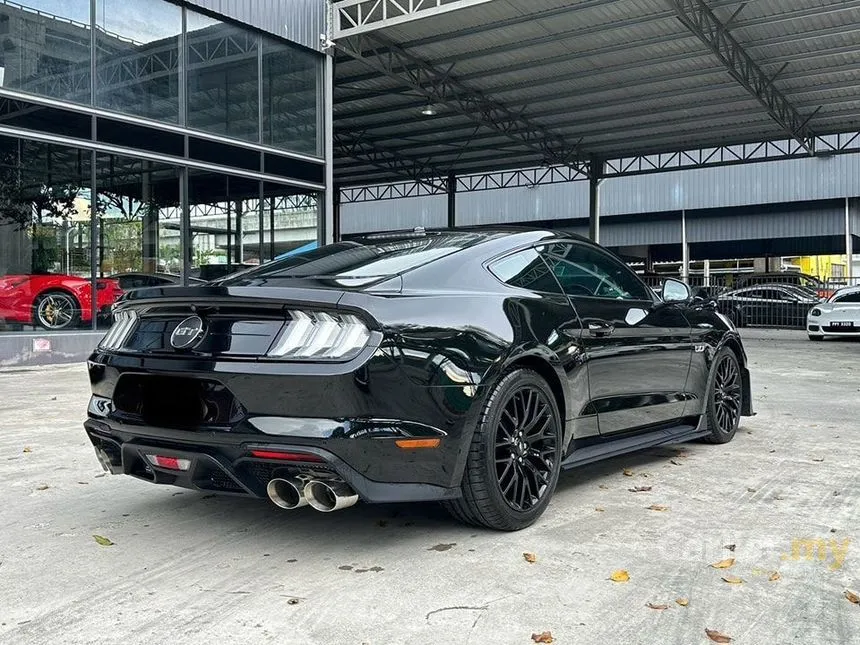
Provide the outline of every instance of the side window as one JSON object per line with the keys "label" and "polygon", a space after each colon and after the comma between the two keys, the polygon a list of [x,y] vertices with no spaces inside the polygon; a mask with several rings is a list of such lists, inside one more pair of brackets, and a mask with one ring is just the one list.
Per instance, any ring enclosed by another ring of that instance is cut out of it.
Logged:
{"label": "side window", "polygon": [[763,290],[757,289],[743,291],[738,293],[738,297],[742,298],[757,299],[761,299],[765,297]]}
{"label": "side window", "polygon": [[834,298],[834,302],[847,303],[860,303],[860,292],[853,292],[855,293],[850,293]]}
{"label": "side window", "polygon": [[637,300],[652,300],[647,288],[626,265],[601,250],[583,244],[569,243],[557,243],[546,246],[541,252],[545,260],[568,296],[588,296],[614,299]]}
{"label": "side window", "polygon": [[526,249],[500,259],[489,265],[490,272],[503,282],[512,286],[535,291],[561,294],[561,290],[544,262],[535,249]]}

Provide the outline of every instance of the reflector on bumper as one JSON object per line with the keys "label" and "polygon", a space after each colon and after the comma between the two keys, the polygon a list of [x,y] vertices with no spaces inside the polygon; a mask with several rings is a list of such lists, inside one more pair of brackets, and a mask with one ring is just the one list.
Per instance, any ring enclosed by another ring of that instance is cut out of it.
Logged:
{"label": "reflector on bumper", "polygon": [[184,459],[159,455],[147,454],[146,457],[151,464],[162,468],[173,470],[186,471],[190,468],[191,462],[189,459]]}

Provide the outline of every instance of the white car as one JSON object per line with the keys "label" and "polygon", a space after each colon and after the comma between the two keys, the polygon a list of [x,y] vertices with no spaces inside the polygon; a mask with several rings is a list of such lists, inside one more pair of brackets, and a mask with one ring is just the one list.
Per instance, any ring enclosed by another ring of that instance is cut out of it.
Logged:
{"label": "white car", "polygon": [[816,305],[811,309],[807,317],[807,329],[810,340],[820,341],[828,337],[860,337],[860,286],[853,286],[840,289],[824,302]]}

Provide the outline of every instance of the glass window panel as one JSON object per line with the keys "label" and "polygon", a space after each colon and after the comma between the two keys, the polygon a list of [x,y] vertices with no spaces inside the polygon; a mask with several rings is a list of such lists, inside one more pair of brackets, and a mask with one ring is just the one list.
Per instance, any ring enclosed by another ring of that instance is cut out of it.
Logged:
{"label": "glass window panel", "polygon": [[489,266],[490,271],[500,280],[512,286],[540,292],[561,293],[559,286],[548,266],[534,249],[527,249],[501,259],[495,262]]}
{"label": "glass window panel", "polygon": [[187,15],[187,124],[193,128],[255,142],[259,141],[259,75],[258,56],[259,38],[257,34],[188,10]]}
{"label": "glass window panel", "polygon": [[100,107],[138,116],[174,123],[179,121],[179,38],[182,28],[182,8],[160,0],[97,0],[96,13],[97,41],[96,64],[96,104]]}
{"label": "glass window panel", "polygon": [[97,232],[97,264],[99,277],[111,278],[125,291],[146,286],[179,282],[182,262],[180,225],[179,188],[179,169],[170,165],[99,152],[97,156],[96,171],[98,192],[97,213],[100,225]]}
{"label": "glass window panel", "polygon": [[0,32],[3,46],[0,50],[0,86],[58,99],[87,104],[91,102],[90,89],[91,34],[90,29],[90,3],[85,0],[21,0],[21,3],[0,3]]}
{"label": "glass window panel", "polygon": [[192,246],[191,253],[191,275],[204,280],[218,279],[241,269],[259,264],[261,249],[260,245],[261,215],[259,196],[260,181],[245,178],[189,169],[189,204]]}
{"label": "glass window panel", "polygon": [[[0,332],[34,328],[65,331],[89,327],[92,321],[90,171],[91,152],[74,148],[8,137],[0,137]],[[97,308],[107,308],[120,294],[116,290],[99,288],[97,292]]]}
{"label": "glass window panel", "polygon": [[297,47],[270,38],[262,37],[263,55],[262,67],[263,119],[263,142],[270,145],[305,154],[322,155],[319,127],[322,57]]}
{"label": "glass window panel", "polygon": [[566,294],[574,297],[578,296],[599,297],[611,299],[651,300],[647,288],[625,264],[600,249],[582,244],[559,243],[549,245],[541,253]]}

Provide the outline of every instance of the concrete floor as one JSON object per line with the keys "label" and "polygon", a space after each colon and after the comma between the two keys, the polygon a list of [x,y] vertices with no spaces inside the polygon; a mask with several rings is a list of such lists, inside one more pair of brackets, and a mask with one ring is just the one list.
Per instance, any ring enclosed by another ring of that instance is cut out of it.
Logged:
{"label": "concrete floor", "polygon": [[[533,528],[511,535],[461,527],[433,505],[356,507],[334,514],[280,511],[269,503],[233,499],[150,485],[127,477],[104,476],[80,426],[89,390],[83,365],[0,372],[0,528],[0,643],[15,645],[105,643],[345,644],[532,643],[531,635],[549,630],[557,643],[652,645],[709,643],[705,629],[722,631],[739,644],[860,643],[860,607],[845,599],[845,590],[860,591],[860,343],[811,343],[796,333],[750,332],[748,342],[758,416],[745,420],[735,442],[722,446],[689,444],[616,459],[565,474],[549,510]],[[629,571],[630,582],[616,584],[607,578],[617,569]],[[730,556],[737,562],[725,571],[708,566]],[[99,546],[92,535],[108,537],[114,546]],[[739,576],[744,583],[728,584],[721,577]],[[652,486],[651,492],[628,492],[635,486]],[[535,553],[536,563],[525,562],[523,552]],[[648,510],[652,503],[669,507],[664,511]]]}

